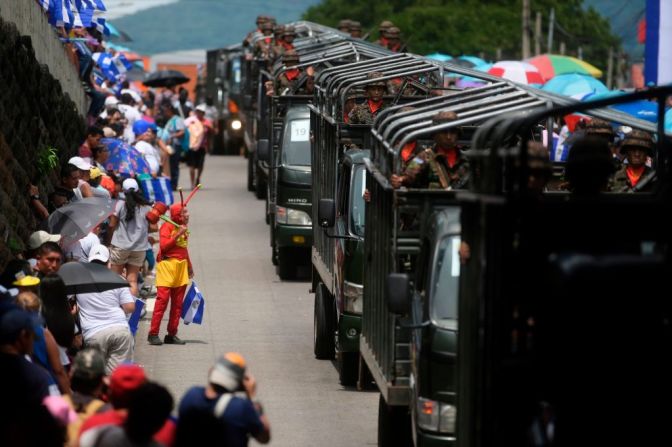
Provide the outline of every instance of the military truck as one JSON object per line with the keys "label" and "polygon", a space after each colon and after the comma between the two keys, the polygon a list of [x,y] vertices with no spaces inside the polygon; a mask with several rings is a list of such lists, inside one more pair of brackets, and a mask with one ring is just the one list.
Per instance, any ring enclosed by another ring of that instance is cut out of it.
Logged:
{"label": "military truck", "polygon": [[[474,137],[472,160],[482,173],[471,192],[460,197],[463,242],[469,245],[471,255],[460,268],[457,390],[459,446],[514,445],[653,445],[667,443],[667,423],[672,415],[668,402],[672,396],[670,351],[672,347],[672,311],[667,291],[672,265],[670,257],[670,138],[664,136],[663,122],[664,102],[672,92],[672,87],[660,87],[622,97],[530,112],[524,116],[502,116],[484,124]],[[530,187],[530,164],[525,146],[535,127],[552,117],[600,113],[613,124],[625,124],[620,130],[640,129],[656,135],[657,145],[650,158],[657,175],[656,188],[650,192],[575,194],[567,192],[540,192]],[[616,114],[607,106],[649,99],[658,100],[659,125]]]}

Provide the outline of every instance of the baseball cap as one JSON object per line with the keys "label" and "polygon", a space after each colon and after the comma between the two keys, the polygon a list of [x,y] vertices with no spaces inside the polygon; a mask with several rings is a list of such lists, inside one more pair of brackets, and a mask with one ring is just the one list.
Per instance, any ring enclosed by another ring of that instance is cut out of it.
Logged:
{"label": "baseball cap", "polygon": [[108,96],[105,100],[105,101],[104,105],[107,107],[111,107],[116,105],[119,104],[119,100],[115,97],[117,96]]}
{"label": "baseball cap", "polygon": [[132,89],[122,89],[120,93],[123,95],[123,94],[127,94],[131,95],[131,96],[136,103],[142,102],[142,98],[139,94],[139,93]]}
{"label": "baseball cap", "polygon": [[241,354],[234,352],[229,352],[219,358],[211,370],[209,376],[209,383],[220,386],[230,391],[235,391],[240,388],[245,375],[246,365],[245,360]]}
{"label": "baseball cap", "polygon": [[196,111],[200,111],[204,113],[206,112],[206,104],[202,103],[195,108]]}
{"label": "baseball cap", "polygon": [[85,348],[79,352],[73,360],[72,371],[73,377],[77,377],[85,379],[94,379],[105,375],[105,360],[102,353],[98,349],[92,348]]}
{"label": "baseball cap", "polygon": [[139,190],[139,186],[136,180],[132,178],[128,178],[123,181],[122,186],[122,190],[124,191],[128,191],[133,190],[137,191]]}
{"label": "baseball cap", "polygon": [[17,340],[22,330],[32,330],[35,319],[34,319],[32,314],[13,305],[9,305],[4,308],[2,313],[0,316],[0,343],[11,343]]}
{"label": "baseball cap", "polygon": [[132,129],[134,134],[137,136],[145,133],[149,130],[152,129],[152,124],[144,120],[137,120],[133,125]]}
{"label": "baseball cap", "polygon": [[130,392],[133,391],[146,382],[147,379],[143,368],[135,364],[121,364],[113,370],[109,378],[109,391],[110,395],[113,399],[125,396]]}
{"label": "baseball cap", "polygon": [[73,165],[77,167],[79,169],[83,171],[89,171],[92,167],[90,163],[85,160],[81,157],[75,156],[76,157],[71,157],[68,161],[68,163]]}
{"label": "baseball cap", "polygon": [[108,262],[110,255],[109,249],[105,246],[101,244],[97,244],[92,247],[89,253],[88,261],[91,262],[97,260],[106,263]]}
{"label": "baseball cap", "polygon": [[28,249],[34,250],[38,248],[46,242],[53,242],[58,243],[61,238],[61,234],[49,234],[48,232],[41,230],[32,233],[28,240]]}

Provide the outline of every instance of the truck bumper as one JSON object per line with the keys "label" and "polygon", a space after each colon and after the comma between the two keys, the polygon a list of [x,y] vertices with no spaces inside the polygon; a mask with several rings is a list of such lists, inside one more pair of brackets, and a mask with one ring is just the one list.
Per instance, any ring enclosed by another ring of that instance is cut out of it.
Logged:
{"label": "truck bumper", "polygon": [[359,352],[359,338],[361,330],[361,315],[341,314],[339,319],[338,334],[339,352]]}
{"label": "truck bumper", "polygon": [[454,435],[443,435],[435,433],[426,432],[418,429],[417,434],[417,440],[416,447],[451,447],[456,445],[456,439]]}
{"label": "truck bumper", "polygon": [[277,246],[281,248],[291,247],[298,248],[306,248],[309,257],[310,254],[310,250],[313,244],[313,236],[312,227],[308,226],[294,226],[278,224],[276,228],[276,233],[275,238]]}

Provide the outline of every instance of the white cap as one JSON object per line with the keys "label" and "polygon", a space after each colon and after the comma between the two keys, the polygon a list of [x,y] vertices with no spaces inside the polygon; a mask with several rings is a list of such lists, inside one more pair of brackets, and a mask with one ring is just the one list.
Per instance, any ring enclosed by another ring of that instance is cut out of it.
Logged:
{"label": "white cap", "polygon": [[202,103],[195,108],[196,111],[200,111],[204,113],[206,113],[207,108],[206,104]]}
{"label": "white cap", "polygon": [[61,238],[61,234],[49,234],[48,232],[40,230],[32,233],[28,240],[28,248],[32,250],[36,249],[46,242],[53,242],[58,243]]}
{"label": "white cap", "polygon": [[126,93],[130,95],[136,103],[138,103],[142,102],[142,98],[138,92],[132,89],[122,89],[120,94],[124,94]]}
{"label": "white cap", "polygon": [[91,262],[97,260],[106,263],[110,260],[109,259],[110,255],[109,250],[105,245],[97,244],[92,247],[89,253],[88,261]]}
{"label": "white cap", "polygon": [[111,107],[116,105],[120,103],[119,102],[118,98],[115,97],[117,96],[110,96],[106,97],[104,105],[106,106],[104,107]]}
{"label": "white cap", "polygon": [[124,191],[128,191],[133,190],[137,191],[139,190],[139,186],[136,180],[132,178],[128,178],[123,181],[122,186],[122,190]]}
{"label": "white cap", "polygon": [[68,163],[73,165],[77,167],[79,169],[83,171],[89,171],[92,167],[90,163],[85,160],[81,157],[76,156],[69,159]]}

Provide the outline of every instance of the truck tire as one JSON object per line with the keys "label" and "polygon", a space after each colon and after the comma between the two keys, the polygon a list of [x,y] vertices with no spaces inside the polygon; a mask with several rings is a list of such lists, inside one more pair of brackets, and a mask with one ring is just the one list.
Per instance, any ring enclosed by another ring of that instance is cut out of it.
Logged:
{"label": "truck tire", "polygon": [[328,292],[323,284],[320,281],[316,287],[314,309],[314,354],[317,359],[330,360],[334,358],[335,350],[334,307],[333,299]]}
{"label": "truck tire", "polygon": [[379,399],[378,422],[378,447],[407,447],[413,445],[411,429],[411,421],[409,411],[407,407],[388,406],[381,393]]}
{"label": "truck tire", "polygon": [[253,162],[253,157],[248,155],[247,160],[247,190],[251,192],[255,190],[254,187],[254,183]]}
{"label": "truck tire", "polygon": [[360,357],[358,352],[339,352],[338,356],[339,378],[340,384],[343,386],[356,386],[358,381]]}
{"label": "truck tire", "polygon": [[296,258],[293,252],[290,248],[281,248],[276,252],[278,252],[277,259],[277,269],[278,275],[281,280],[291,280],[296,279],[297,269],[296,262]]}

